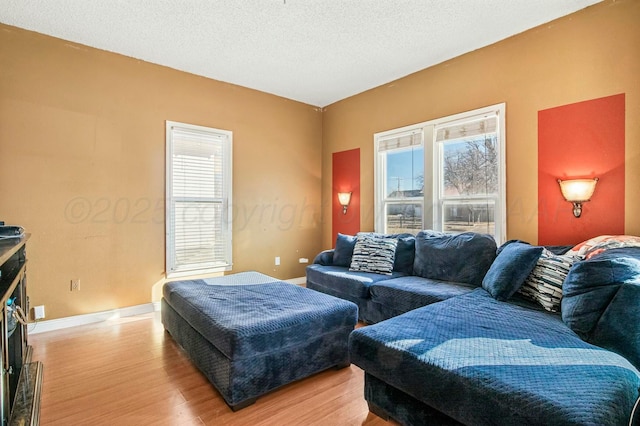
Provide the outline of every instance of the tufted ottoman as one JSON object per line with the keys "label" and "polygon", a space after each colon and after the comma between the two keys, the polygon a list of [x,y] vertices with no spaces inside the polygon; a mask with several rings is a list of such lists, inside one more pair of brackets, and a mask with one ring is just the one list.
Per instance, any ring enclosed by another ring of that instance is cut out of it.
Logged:
{"label": "tufted ottoman", "polygon": [[257,272],[247,272],[216,278],[171,282],[164,285],[161,314],[164,327],[217,389],[234,412],[253,403],[257,397],[276,388],[334,366],[341,367],[349,365],[348,338],[357,321],[357,306],[350,302],[308,289],[284,282]]}

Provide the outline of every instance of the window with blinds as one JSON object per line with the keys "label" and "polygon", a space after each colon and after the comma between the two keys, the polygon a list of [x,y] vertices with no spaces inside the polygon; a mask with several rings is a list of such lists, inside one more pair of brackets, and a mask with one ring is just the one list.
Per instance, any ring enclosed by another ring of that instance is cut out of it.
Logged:
{"label": "window with blinds", "polygon": [[199,126],[166,121],[167,159],[166,210],[166,259],[168,276],[175,276],[206,273],[230,270],[232,265],[231,230],[231,178],[232,132]]}
{"label": "window with blinds", "polygon": [[375,230],[382,233],[415,232],[420,229],[430,229],[454,233],[471,231],[492,234],[498,242],[503,242],[506,235],[506,192],[504,142],[505,130],[505,103],[375,134],[374,138],[376,158],[375,165]]}

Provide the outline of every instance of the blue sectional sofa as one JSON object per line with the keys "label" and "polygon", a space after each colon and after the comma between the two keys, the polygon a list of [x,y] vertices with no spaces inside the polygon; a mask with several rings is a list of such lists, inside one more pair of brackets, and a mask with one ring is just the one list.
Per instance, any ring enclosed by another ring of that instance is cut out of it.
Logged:
{"label": "blue sectional sofa", "polygon": [[[348,252],[349,237],[340,235],[335,250],[321,253],[308,268],[308,287],[355,301],[364,311],[360,319],[375,324],[357,329],[350,334],[350,361],[365,371],[365,397],[371,411],[384,418],[392,418],[404,425],[445,424],[485,425],[563,425],[567,424],[614,425],[639,424],[637,409],[640,390],[640,247],[613,248],[586,258],[560,254],[568,248],[535,247],[521,242],[509,242],[497,248],[477,234],[446,235],[423,230],[414,239],[414,263],[411,272],[394,267],[390,275],[371,276],[329,263]],[[524,287],[536,281],[542,283],[539,300],[525,297]],[[562,286],[562,304],[556,294],[549,299],[547,290]],[[410,235],[395,235],[391,238],[410,240]],[[551,264],[549,276],[541,272]],[[557,265],[567,260],[566,269]]]}
{"label": "blue sectional sofa", "polygon": [[366,272],[349,271],[357,236],[338,235],[335,249],[325,251],[316,256],[313,264],[307,267],[307,288],[319,291],[354,302],[359,307],[359,320],[372,324],[398,315],[423,306],[469,292],[481,285],[482,280],[496,256],[496,244],[491,236],[474,233],[466,233],[455,235],[444,234],[432,231],[421,231],[415,236],[408,234],[399,234],[384,236],[398,241],[391,275]]}

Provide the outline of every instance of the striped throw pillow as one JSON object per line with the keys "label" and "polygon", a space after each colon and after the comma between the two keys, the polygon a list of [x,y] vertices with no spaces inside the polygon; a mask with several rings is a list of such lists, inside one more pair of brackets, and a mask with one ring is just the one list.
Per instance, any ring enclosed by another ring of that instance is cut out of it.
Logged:
{"label": "striped throw pillow", "polygon": [[397,244],[397,240],[393,238],[383,238],[360,234],[357,237],[349,270],[351,271],[366,272],[389,275],[392,274]]}
{"label": "striped throw pillow", "polygon": [[552,312],[558,312],[560,309],[560,305],[562,297],[562,285],[572,266],[581,257],[569,255],[556,255],[545,248],[536,265],[519,290],[519,292],[526,298],[542,305],[545,310]]}

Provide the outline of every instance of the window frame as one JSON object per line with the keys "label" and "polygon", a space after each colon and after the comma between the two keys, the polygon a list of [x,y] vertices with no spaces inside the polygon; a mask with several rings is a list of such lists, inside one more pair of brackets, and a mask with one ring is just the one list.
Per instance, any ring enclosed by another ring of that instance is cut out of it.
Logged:
{"label": "window frame", "polygon": [[[505,129],[506,103],[500,103],[448,116],[374,134],[374,180],[375,232],[387,233],[386,205],[384,198],[384,194],[386,182],[386,165],[380,155],[379,148],[380,141],[387,139],[393,135],[419,131],[423,131],[424,161],[424,192],[422,229],[431,229],[444,232],[443,227],[443,205],[456,199],[465,202],[476,200],[495,199],[494,220],[495,224],[494,237],[498,243],[506,242],[506,133]],[[498,166],[498,194],[494,197],[480,196],[456,197],[445,197],[440,192],[444,171],[442,151],[442,142],[437,142],[437,133],[439,129],[461,123],[469,122],[495,116],[497,121],[495,130],[497,138]],[[431,170],[431,185],[427,184],[428,170]]]}
{"label": "window frame", "polygon": [[[166,169],[165,184],[166,188],[165,201],[165,247],[166,277],[170,278],[218,273],[232,270],[232,163],[233,132],[231,131],[166,120]],[[173,159],[174,145],[174,129],[189,132],[202,134],[212,138],[212,142],[219,142],[222,150],[222,197],[174,197],[173,192],[174,183],[173,179],[174,163]],[[209,202],[222,204],[222,212],[220,223],[224,240],[224,260],[205,263],[193,263],[179,267],[176,263],[175,236],[173,227],[175,214],[174,207],[177,199],[183,202]]]}

